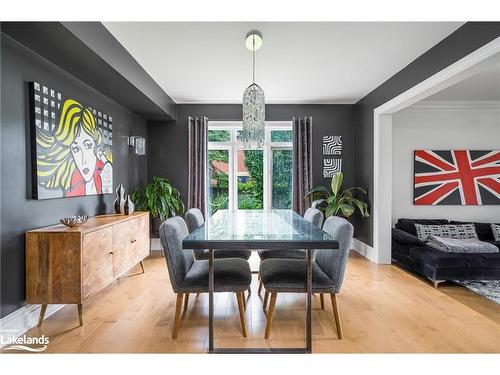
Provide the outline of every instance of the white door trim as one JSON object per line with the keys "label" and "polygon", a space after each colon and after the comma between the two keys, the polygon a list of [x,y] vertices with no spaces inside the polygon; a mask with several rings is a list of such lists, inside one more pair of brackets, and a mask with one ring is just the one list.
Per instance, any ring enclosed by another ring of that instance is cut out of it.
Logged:
{"label": "white door trim", "polygon": [[376,263],[391,264],[392,191],[392,114],[418,102],[433,94],[446,88],[474,74],[485,66],[493,63],[490,58],[495,55],[500,56],[500,36],[492,41],[394,98],[374,109],[374,163],[373,168],[374,172],[373,211],[373,259]]}

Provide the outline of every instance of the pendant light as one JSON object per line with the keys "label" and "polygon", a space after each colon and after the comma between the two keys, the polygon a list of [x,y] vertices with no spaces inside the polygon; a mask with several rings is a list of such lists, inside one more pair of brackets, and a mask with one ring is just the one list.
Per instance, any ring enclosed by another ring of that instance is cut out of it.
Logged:
{"label": "pendant light", "polygon": [[255,149],[262,148],[264,142],[265,130],[265,99],[264,92],[255,82],[255,51],[259,49],[262,45],[262,34],[258,31],[252,30],[246,36],[246,46],[252,53],[253,81],[251,85],[246,88],[243,95],[242,114],[243,112],[243,129],[241,135],[244,149]]}

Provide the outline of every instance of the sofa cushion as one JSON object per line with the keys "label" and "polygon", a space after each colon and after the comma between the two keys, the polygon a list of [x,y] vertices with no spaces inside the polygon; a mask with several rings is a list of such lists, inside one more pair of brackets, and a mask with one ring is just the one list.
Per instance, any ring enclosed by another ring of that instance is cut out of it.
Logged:
{"label": "sofa cushion", "polygon": [[500,249],[500,241],[496,241],[495,240],[491,241],[484,241],[490,243],[496,246]]}
{"label": "sofa cushion", "polygon": [[391,250],[392,254],[399,253],[409,256],[409,248],[410,248],[417,245],[412,245],[402,244],[394,240],[394,238],[392,239]]}
{"label": "sofa cushion", "polygon": [[420,240],[420,239],[413,235],[400,229],[394,228],[392,228],[392,238],[397,242],[401,244],[418,246],[422,246],[425,245],[425,242]]}
{"label": "sofa cushion", "polygon": [[435,268],[500,268],[500,253],[462,254],[464,253],[449,253],[440,251],[427,246],[415,248],[409,249],[410,256],[419,262]]}
{"label": "sofa cushion", "polygon": [[402,230],[415,236],[417,235],[416,231],[415,224],[430,225],[442,225],[449,224],[449,221],[446,219],[417,219],[399,218],[395,226],[398,229]]}
{"label": "sofa cushion", "polygon": [[415,224],[416,229],[418,238],[423,241],[427,240],[431,236],[435,236],[443,238],[462,239],[478,239],[478,236],[476,232],[474,224],[450,225],[427,225]]}
{"label": "sofa cushion", "polygon": [[454,221],[450,221],[450,224],[474,224],[479,239],[483,241],[489,241],[494,240],[494,236],[492,230],[491,224],[490,223],[468,222]]}
{"label": "sofa cushion", "polygon": [[500,224],[498,224],[492,223],[491,226],[492,231],[495,241],[500,241]]}

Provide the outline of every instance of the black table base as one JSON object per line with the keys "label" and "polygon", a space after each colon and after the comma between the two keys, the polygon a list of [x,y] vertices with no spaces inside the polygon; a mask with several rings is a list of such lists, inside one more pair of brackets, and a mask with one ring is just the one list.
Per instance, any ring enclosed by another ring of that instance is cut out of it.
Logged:
{"label": "black table base", "polygon": [[302,348],[216,348],[214,344],[214,324],[213,320],[214,316],[214,249],[209,249],[209,353],[220,354],[308,354],[312,353],[312,270],[311,249],[306,249],[306,286],[307,290],[306,305],[306,347]]}

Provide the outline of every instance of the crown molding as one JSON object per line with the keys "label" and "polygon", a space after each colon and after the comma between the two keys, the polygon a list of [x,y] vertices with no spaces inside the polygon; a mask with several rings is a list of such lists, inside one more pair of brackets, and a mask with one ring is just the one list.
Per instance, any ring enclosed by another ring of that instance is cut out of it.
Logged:
{"label": "crown molding", "polygon": [[427,110],[434,111],[473,111],[477,110],[494,111],[500,111],[500,101],[492,100],[484,101],[422,101],[415,104],[404,110],[411,111],[423,111]]}

